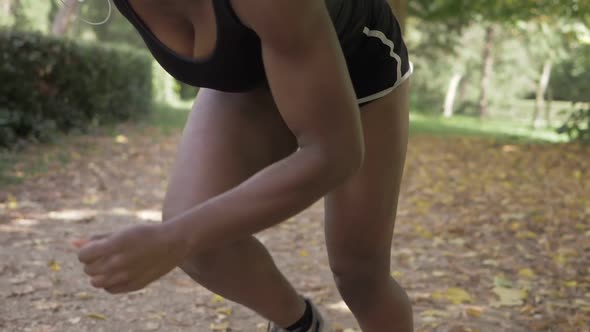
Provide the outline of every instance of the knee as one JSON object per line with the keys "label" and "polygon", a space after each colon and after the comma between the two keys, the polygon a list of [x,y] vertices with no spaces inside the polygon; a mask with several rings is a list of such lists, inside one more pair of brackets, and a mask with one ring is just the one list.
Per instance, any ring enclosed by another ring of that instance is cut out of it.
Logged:
{"label": "knee", "polygon": [[365,288],[369,285],[378,285],[385,281],[389,282],[390,277],[389,272],[389,265],[390,263],[389,256],[384,257],[368,255],[349,255],[330,259],[330,267],[337,286],[340,290],[353,289],[360,287]]}
{"label": "knee", "polygon": [[257,260],[264,247],[252,237],[248,237],[231,243],[224,246],[201,253],[192,255],[179,265],[182,270],[194,276],[203,278],[208,277],[215,278],[217,274],[228,269],[228,264],[233,265],[248,262],[248,267],[253,270],[259,270],[264,263]]}
{"label": "knee", "polygon": [[177,266],[182,270],[189,275],[195,277],[205,277],[209,271],[215,271],[215,265],[219,260],[215,252],[210,252],[206,253],[194,255],[187,258]]}
{"label": "knee", "polygon": [[179,215],[190,208],[191,207],[185,207],[187,208],[181,207],[177,207],[173,206],[173,204],[165,202],[162,208],[162,222],[166,222]]}

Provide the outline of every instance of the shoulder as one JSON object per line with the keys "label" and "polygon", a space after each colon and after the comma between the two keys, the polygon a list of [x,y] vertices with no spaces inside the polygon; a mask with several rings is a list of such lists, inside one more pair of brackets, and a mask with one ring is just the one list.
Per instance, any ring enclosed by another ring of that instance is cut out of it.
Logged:
{"label": "shoulder", "polygon": [[296,41],[300,38],[308,38],[313,32],[319,24],[330,22],[330,18],[327,11],[325,1],[311,0],[235,0],[231,2],[235,12],[245,25],[251,28],[260,36],[263,41],[270,41],[275,44],[279,44],[285,42],[285,37],[288,36],[291,42]]}

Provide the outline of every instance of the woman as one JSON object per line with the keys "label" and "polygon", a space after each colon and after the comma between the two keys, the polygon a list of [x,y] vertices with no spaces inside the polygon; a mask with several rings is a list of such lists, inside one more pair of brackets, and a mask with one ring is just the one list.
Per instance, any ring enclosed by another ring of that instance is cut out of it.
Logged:
{"label": "woman", "polygon": [[177,79],[201,88],[183,133],[164,204],[162,224],[134,226],[112,234],[95,237],[81,248],[79,255],[93,286],[115,294],[141,289],[178,266],[197,282],[214,292],[250,308],[269,320],[269,331],[329,331],[320,314],[310,300],[298,294],[276,267],[266,249],[252,234],[282,222],[324,196],[326,240],[330,264],[340,294],[365,332],[412,331],[412,313],[407,295],[390,276],[390,249],[408,134],[408,79],[411,69],[399,26],[385,0],[182,0],[166,1],[144,0],[114,0],[117,7],[139,32],[157,61]]}

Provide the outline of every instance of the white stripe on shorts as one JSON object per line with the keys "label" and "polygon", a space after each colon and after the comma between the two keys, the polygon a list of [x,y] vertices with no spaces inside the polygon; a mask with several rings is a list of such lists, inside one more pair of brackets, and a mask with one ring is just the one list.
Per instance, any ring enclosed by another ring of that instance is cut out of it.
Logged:
{"label": "white stripe on shorts", "polygon": [[405,81],[412,75],[413,71],[413,65],[410,61],[409,66],[409,70],[402,76],[402,62],[401,58],[395,51],[395,46],[392,40],[388,39],[384,33],[380,31],[376,30],[371,30],[367,27],[364,27],[363,33],[369,37],[374,37],[379,39],[382,43],[390,48],[390,52],[389,55],[396,61],[397,65],[397,80],[393,86],[387,89],[372,95],[358,99],[358,103],[360,104],[375,100],[385,96],[391,92]]}

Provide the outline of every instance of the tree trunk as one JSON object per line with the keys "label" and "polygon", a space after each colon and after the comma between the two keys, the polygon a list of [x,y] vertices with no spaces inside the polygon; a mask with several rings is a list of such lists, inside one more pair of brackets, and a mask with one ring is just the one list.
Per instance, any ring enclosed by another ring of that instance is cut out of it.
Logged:
{"label": "tree trunk", "polygon": [[0,11],[3,16],[8,17],[12,16],[12,9],[11,11],[12,0],[0,0]]}
{"label": "tree trunk", "polygon": [[545,120],[548,127],[552,126],[551,114],[553,98],[553,93],[551,87],[547,87],[547,101],[545,109]]}
{"label": "tree trunk", "polygon": [[449,118],[453,116],[453,110],[458,88],[462,78],[464,74],[460,73],[455,73],[452,77],[450,81],[448,89],[445,100],[444,109],[444,114],[443,112],[444,117]]}
{"label": "tree trunk", "polygon": [[[548,113],[546,109],[545,95],[546,93],[550,78],[551,71],[552,65],[552,61],[548,59],[544,64],[542,73],[539,82],[537,89],[536,96],[536,107],[533,116],[533,122],[532,124],[533,128],[540,128],[539,117],[542,112],[546,112],[545,113],[546,120],[548,120]],[[549,125],[549,123],[546,124]]]}
{"label": "tree trunk", "polygon": [[[409,0],[388,0],[390,4],[393,9],[394,13],[402,28],[402,31],[405,31],[407,16],[407,1]],[[350,0],[345,0],[348,1],[352,1]]]}
{"label": "tree trunk", "polygon": [[52,34],[56,36],[64,36],[70,28],[72,21],[80,3],[78,0],[64,0],[65,4],[60,7],[53,21],[52,28]]}
{"label": "tree trunk", "polygon": [[493,25],[488,25],[486,29],[484,42],[483,53],[481,88],[479,106],[480,118],[485,118],[488,114],[488,109],[489,103],[488,99],[491,76],[493,72],[494,58],[493,54],[493,50],[495,35],[495,29]]}

